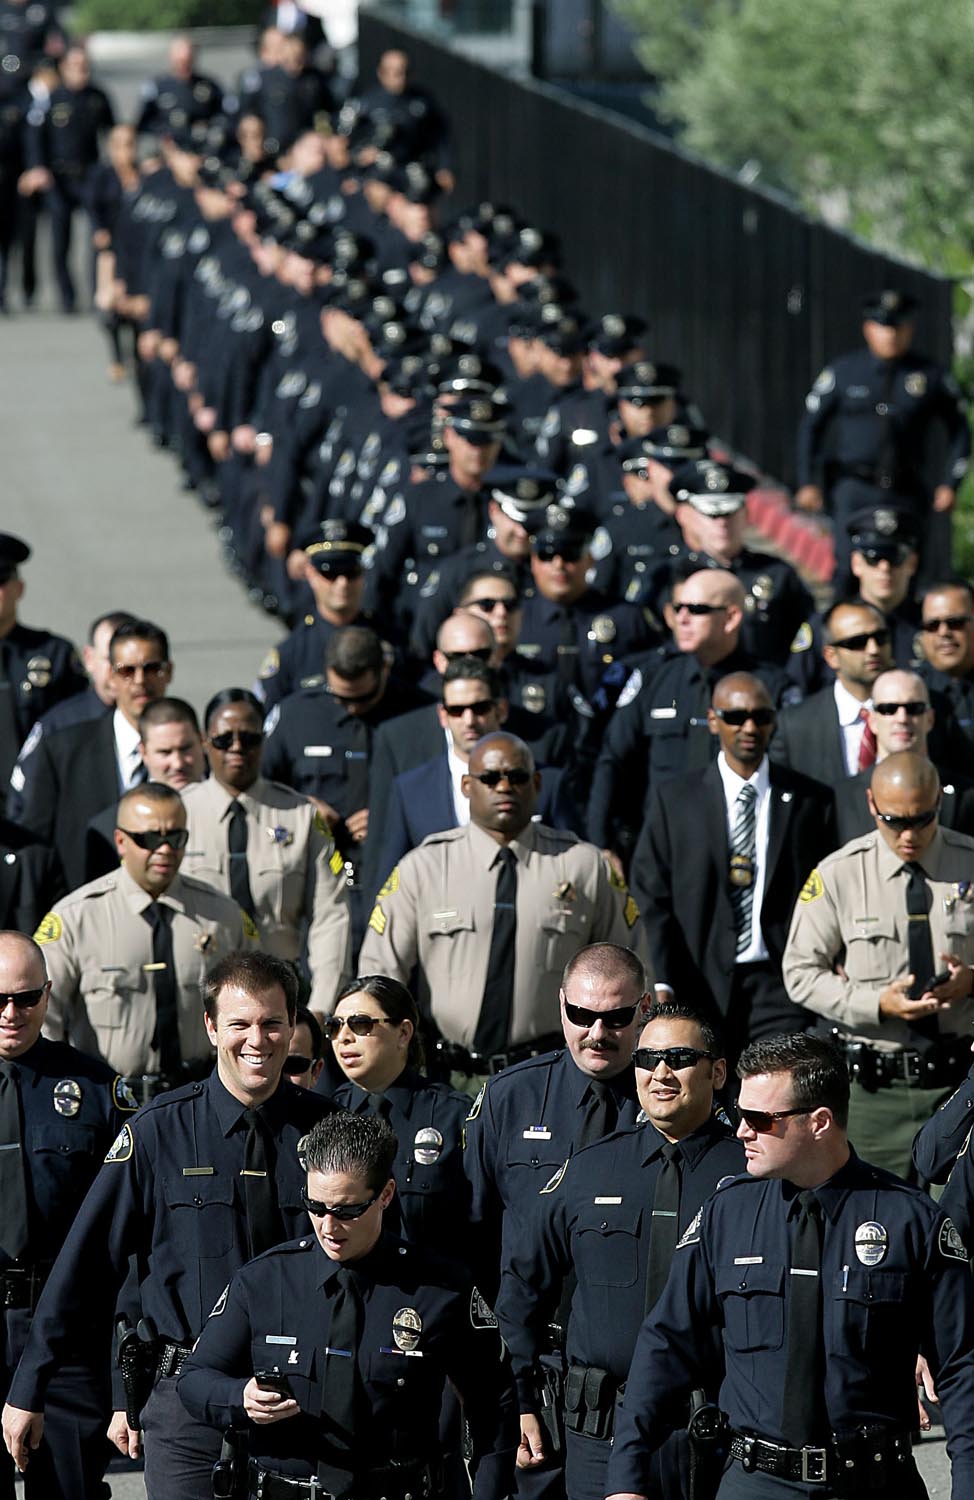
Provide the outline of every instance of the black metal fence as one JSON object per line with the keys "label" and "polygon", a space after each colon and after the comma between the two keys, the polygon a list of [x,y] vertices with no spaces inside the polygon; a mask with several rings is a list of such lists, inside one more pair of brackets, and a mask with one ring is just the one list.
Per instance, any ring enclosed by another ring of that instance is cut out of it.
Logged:
{"label": "black metal fence", "polygon": [[622,311],[643,314],[652,324],[652,356],[677,363],[713,431],[775,475],[793,483],[795,429],[807,389],[824,362],[859,342],[861,296],[882,285],[900,285],[921,298],[917,346],[947,364],[951,357],[951,283],[890,258],[802,215],[772,194],[737,182],[676,149],[647,130],[539,82],[510,78],[365,9],[360,14],[359,54],[362,77],[372,77],[380,51],[396,45],[409,51],[414,77],[435,94],[455,124],[456,205],[483,199],[509,204],[538,226],[562,237],[566,270],[590,312]]}

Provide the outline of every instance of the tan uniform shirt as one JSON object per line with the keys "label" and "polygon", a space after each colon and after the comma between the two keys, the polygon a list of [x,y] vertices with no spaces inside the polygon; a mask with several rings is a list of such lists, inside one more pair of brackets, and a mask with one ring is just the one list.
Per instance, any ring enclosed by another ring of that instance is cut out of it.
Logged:
{"label": "tan uniform shirt", "polygon": [[[247,857],[250,885],[262,949],[292,962],[300,956],[305,925],[312,986],[311,1006],[327,1012],[333,1010],[337,993],[350,974],[350,920],[343,863],[325,823],[307,799],[278,783],[260,779],[238,798],[247,815]],[[190,836],[182,867],[185,872],[228,894],[230,890],[228,835],[230,812],[234,799],[213,777],[182,792]]]}
{"label": "tan uniform shirt", "polygon": [[[909,974],[906,900],[909,871],[877,830],[851,841],[827,857],[809,877],[797,900],[782,966],[784,983],[791,999],[839,1025],[859,1039],[898,1049],[911,1045],[907,1023],[879,1017],[879,994],[892,980]],[[974,963],[974,839],[940,828],[921,863],[933,892],[929,917],[935,969],[942,969],[940,953],[954,953],[966,964]],[[937,1017],[943,1034],[969,1032],[974,1012],[974,1001],[965,998]]]}
{"label": "tan uniform shirt", "polygon": [[[381,972],[407,982],[417,961],[430,991],[432,1015],[444,1038],[472,1047],[487,975],[497,877],[495,863],[500,845],[474,824],[431,835],[403,858],[378,895],[359,958],[359,973]],[[598,849],[570,834],[532,822],[510,846],[517,860],[518,878],[515,977],[510,1043],[516,1045],[561,1029],[558,997],[563,967],[579,948],[601,940],[633,948],[648,967],[648,953],[636,904],[624,885],[612,876]]]}
{"label": "tan uniform shirt", "polygon": [[[99,1055],[122,1075],[160,1072],[160,1052],[151,1045],[156,1022],[151,926],[141,914],[152,904],[149,896],[122,867],[71,892],[46,916],[34,936],[44,949],[52,990],[44,1030],[46,1037],[68,1041],[83,1051]],[[179,873],[158,901],[172,910],[171,929],[176,975],[181,1057],[187,1064],[211,1059],[214,1052],[205,1032],[201,986],[208,968],[232,950],[256,945],[257,932],[252,922],[229,898]]]}

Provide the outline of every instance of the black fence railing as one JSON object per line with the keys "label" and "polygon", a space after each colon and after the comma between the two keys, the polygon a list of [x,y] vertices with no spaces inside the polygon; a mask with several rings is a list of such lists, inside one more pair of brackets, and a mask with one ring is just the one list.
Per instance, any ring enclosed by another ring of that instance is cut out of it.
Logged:
{"label": "black fence railing", "polygon": [[901,285],[921,299],[916,342],[928,355],[950,364],[952,285],[808,218],[768,191],[746,186],[682,152],[649,131],[542,83],[508,77],[364,8],[360,14],[359,54],[362,77],[372,77],[380,51],[397,45],[409,51],[414,78],[433,91],[455,124],[456,207],[484,198],[510,205],[535,224],[562,237],[566,270],[592,314],[615,310],[642,314],[652,323],[652,356],[678,364],[711,429],[774,475],[793,483],[795,432],[806,390],[827,359],[859,344],[860,297],[881,285]]}

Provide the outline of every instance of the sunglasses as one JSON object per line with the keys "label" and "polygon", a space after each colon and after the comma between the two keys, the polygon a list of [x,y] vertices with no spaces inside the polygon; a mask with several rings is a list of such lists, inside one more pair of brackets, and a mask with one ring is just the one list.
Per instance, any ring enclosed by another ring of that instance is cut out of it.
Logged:
{"label": "sunglasses", "polygon": [[155,852],[167,843],[175,852],[185,848],[189,839],[189,831],[185,828],[179,828],[166,831],[149,830],[145,831],[132,831],[120,826],[116,829],[134,842],[140,849],[150,852]]}
{"label": "sunglasses", "polygon": [[302,1190],[302,1200],[308,1212],[315,1217],[323,1218],[328,1216],[343,1222],[350,1222],[358,1219],[366,1213],[378,1200],[382,1193],[377,1194],[363,1204],[347,1204],[330,1206],[323,1202],[310,1198],[306,1191]]}
{"label": "sunglasses", "polygon": [[37,1005],[48,991],[50,983],[49,981],[39,988],[12,993],[0,994],[0,1010],[4,1009],[8,1004],[12,1004],[16,1009],[30,1009]]}
{"label": "sunglasses", "polygon": [[471,779],[477,781],[489,789],[494,789],[498,787],[502,780],[506,780],[511,788],[518,788],[526,786],[533,778],[534,773],[522,768],[512,768],[503,770],[488,770],[478,774],[470,773]]}
{"label": "sunglasses", "polygon": [[369,1036],[376,1025],[383,1024],[398,1025],[385,1017],[377,1017],[367,1014],[357,1013],[345,1017],[331,1016],[324,1019],[321,1023],[323,1034],[327,1039],[334,1041],[340,1033],[343,1027],[348,1027],[356,1036]]}
{"label": "sunglasses", "polygon": [[520,606],[518,598],[499,597],[501,598],[479,598],[468,600],[466,608],[475,608],[487,613],[491,613],[501,608],[506,614],[515,613]]}
{"label": "sunglasses", "polygon": [[670,1047],[661,1049],[653,1048],[638,1048],[633,1051],[633,1062],[636,1067],[654,1072],[662,1061],[671,1072],[691,1068],[704,1059],[712,1059],[715,1055],[709,1051],[688,1047]]}
{"label": "sunglasses", "polygon": [[952,632],[959,632],[974,619],[971,615],[964,614],[932,619],[923,623],[921,628],[926,633],[937,633],[943,627]]}
{"label": "sunglasses", "polygon": [[621,1030],[630,1025],[639,1007],[638,1004],[606,1011],[593,1011],[587,1008],[573,1004],[563,997],[565,1015],[572,1025],[582,1028],[590,1028],[600,1021],[607,1030]]}
{"label": "sunglasses", "polygon": [[641,409],[647,407],[653,407],[664,403],[669,397],[664,395],[656,396],[626,395],[620,392],[620,399],[625,401],[634,408]]}
{"label": "sunglasses", "polygon": [[890,549],[864,548],[856,548],[868,566],[876,566],[883,561],[887,561],[894,567],[901,566],[910,556],[913,549],[902,543]]}
{"label": "sunglasses", "polygon": [[378,691],[378,681],[371,691],[358,694],[341,694],[330,688],[326,690],[336,703],[348,706],[353,706],[372,702]]}
{"label": "sunglasses", "polygon": [[834,648],[855,651],[863,651],[872,642],[879,646],[888,645],[891,639],[890,629],[882,628],[852,636],[832,642]]}
{"label": "sunglasses", "polygon": [[694,616],[707,616],[726,611],[727,606],[710,604],[699,602],[681,602],[672,604],[673,612],[678,616],[685,613]]}
{"label": "sunglasses", "polygon": [[170,663],[166,661],[153,660],[143,663],[134,664],[128,663],[118,664],[112,663],[112,670],[114,674],[127,681],[134,680],[138,673],[142,673],[146,679],[160,677],[170,669]]}
{"label": "sunglasses", "polygon": [[573,563],[579,561],[586,550],[585,546],[580,543],[561,542],[556,544],[542,543],[536,547],[535,554],[538,560],[544,562],[550,562],[557,558],[567,563]]}
{"label": "sunglasses", "polygon": [[333,579],[342,577],[354,580],[363,576],[364,570],[360,563],[341,563],[332,561],[322,565],[317,565],[317,572],[326,579]]}
{"label": "sunglasses", "polygon": [[775,709],[768,707],[751,708],[721,710],[715,708],[713,711],[716,717],[731,727],[743,727],[749,720],[757,727],[768,727],[775,722]]}
{"label": "sunglasses", "polygon": [[893,716],[901,709],[905,711],[908,716],[913,717],[921,716],[929,710],[929,704],[921,700],[912,700],[901,703],[888,702],[872,704],[873,711],[883,716]]}
{"label": "sunglasses", "polygon": [[487,647],[472,649],[465,651],[460,651],[444,654],[448,663],[464,658],[471,657],[485,662],[489,662],[494,648],[488,645]]}
{"label": "sunglasses", "polygon": [[297,1076],[308,1072],[312,1068],[314,1059],[298,1054],[289,1054],[284,1063],[282,1072],[289,1076]]}
{"label": "sunglasses", "polygon": [[813,1111],[807,1107],[770,1112],[747,1109],[738,1106],[738,1112],[743,1122],[750,1128],[758,1133],[768,1133],[772,1131],[775,1122],[779,1120],[797,1116],[807,1115]]}
{"label": "sunglasses", "polygon": [[893,832],[898,833],[914,830],[918,830],[929,826],[937,817],[938,807],[913,815],[902,816],[882,813],[876,810],[875,816],[887,827]]}
{"label": "sunglasses", "polygon": [[469,712],[476,717],[482,717],[495,707],[494,699],[487,698],[463,705],[456,705],[444,704],[444,709],[449,718],[461,719],[465,713]]}
{"label": "sunglasses", "polygon": [[255,749],[263,743],[263,733],[257,731],[233,730],[209,737],[209,744],[218,751],[225,752],[231,749],[236,742],[243,751],[250,751]]}

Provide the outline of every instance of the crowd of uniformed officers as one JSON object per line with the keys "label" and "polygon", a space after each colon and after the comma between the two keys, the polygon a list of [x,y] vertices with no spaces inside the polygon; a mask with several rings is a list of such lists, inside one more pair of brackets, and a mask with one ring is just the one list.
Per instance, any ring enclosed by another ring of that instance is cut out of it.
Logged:
{"label": "crowd of uniformed officers", "polygon": [[[911,349],[915,302],[886,288],[863,304],[864,345],[818,375],[799,431],[800,507],[831,510],[838,546],[833,591],[815,598],[789,563],[752,547],[746,516],[758,473],[710,433],[677,366],[640,317],[582,309],[551,236],[504,204],[453,207],[449,123],[396,50],[341,105],[311,62],[298,6],[281,3],[233,93],[198,72],[186,40],[97,159],[111,111],[44,6],[0,0],[5,99],[22,84],[33,152],[19,195],[46,194],[65,278],[72,209],[96,203],[97,294],[121,375],[132,365],[148,437],[172,453],[250,596],[290,628],[247,687],[215,687],[201,715],[180,696],[166,627],[108,600],[83,649],[19,619],[31,546],[0,534],[0,1272],[5,1442],[28,1500],[96,1500],[111,1448],[144,1461],[149,1500],[460,1499],[924,1495],[911,1447],[939,1399],[957,1496],[974,1494],[970,1030],[974,1003],[974,591],[924,564],[930,514],[951,509],[970,454],[970,430],[952,378]],[[10,248],[9,166],[0,152],[0,257]]]}

